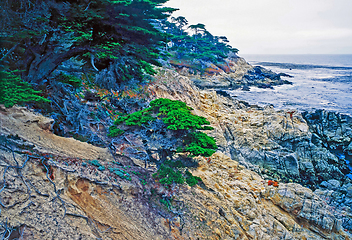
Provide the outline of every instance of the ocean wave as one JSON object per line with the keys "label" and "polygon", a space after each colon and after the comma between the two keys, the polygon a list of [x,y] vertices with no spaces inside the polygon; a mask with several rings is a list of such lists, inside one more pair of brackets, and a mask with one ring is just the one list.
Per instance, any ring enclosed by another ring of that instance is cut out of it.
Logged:
{"label": "ocean wave", "polygon": [[352,67],[337,66],[319,65],[305,64],[287,63],[266,62],[265,62],[256,62],[254,63],[263,66],[270,66],[277,67],[285,69],[313,69],[320,68],[338,70],[352,70]]}

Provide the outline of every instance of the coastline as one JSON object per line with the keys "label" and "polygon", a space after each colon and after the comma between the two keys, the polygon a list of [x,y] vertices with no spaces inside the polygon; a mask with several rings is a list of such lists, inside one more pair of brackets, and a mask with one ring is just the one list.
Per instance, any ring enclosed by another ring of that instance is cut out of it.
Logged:
{"label": "coastline", "polygon": [[[272,146],[268,147],[264,146],[259,147],[263,141],[258,135],[250,140],[237,130],[238,127],[229,127],[228,122],[222,131],[227,132],[221,141],[224,147],[222,151],[227,153],[232,159],[236,159],[247,168],[258,173],[266,179],[273,178],[280,181],[284,178],[286,182],[295,181],[317,192],[322,196],[330,191],[336,192],[334,197],[328,199],[335,207],[340,206],[342,202],[347,203],[341,209],[346,206],[352,209],[352,194],[351,167],[350,163],[352,146],[352,119],[349,115],[322,109],[297,109],[291,106],[284,106],[278,109],[269,104],[263,105],[253,104],[241,99],[240,97],[234,98],[230,90],[226,90],[218,85],[216,81],[225,77],[210,77],[202,81],[207,83],[206,88],[194,80],[193,76],[181,71],[180,73],[190,78],[193,83],[205,91],[213,90],[219,95],[228,99],[249,109],[249,112],[256,112],[256,116],[246,113],[241,118],[257,118],[262,115],[268,116],[268,119],[261,123],[251,123],[253,129],[256,125],[259,129],[268,124],[264,133],[270,135],[269,140],[277,143],[277,148]],[[241,73],[242,80],[247,72],[253,69],[247,66],[248,62],[240,62],[233,71]],[[348,229],[352,229],[352,223],[345,219],[343,225]],[[247,94],[251,91],[236,90]],[[282,85],[283,88],[295,85]],[[262,89],[265,93],[272,90]],[[246,81],[243,86],[248,86]],[[302,123],[307,127],[302,127]],[[278,123],[277,118],[281,119]],[[245,128],[241,125],[240,129]]]}
{"label": "coastline", "polygon": [[[238,238],[242,239],[265,238],[319,239],[324,238],[336,239],[341,236],[351,240],[352,198],[352,181],[343,174],[345,162],[334,155],[324,146],[325,136],[313,133],[303,115],[297,111],[277,110],[271,106],[261,107],[234,99],[222,90],[200,89],[195,85],[191,75],[178,73],[171,69],[162,68],[158,73],[153,84],[149,86],[150,99],[165,98],[182,101],[192,108],[195,114],[205,117],[215,129],[206,132],[217,140],[218,151],[209,158],[197,157],[198,166],[190,169],[192,174],[202,179],[202,183],[194,187],[173,184],[170,189],[160,185],[150,176],[155,170],[152,165],[147,169],[138,155],[142,149],[138,135],[130,135],[119,142],[111,141],[115,154],[105,148],[100,148],[69,138],[56,136],[50,131],[52,120],[37,113],[30,113],[24,108],[0,109],[1,120],[7,122],[0,127],[3,142],[12,146],[20,165],[28,164],[21,172],[38,188],[32,201],[39,207],[44,206],[39,213],[36,208],[28,207],[23,215],[22,204],[16,204],[12,211],[3,210],[1,218],[7,218],[10,225],[22,228],[18,223],[25,221],[31,231],[44,239],[55,232],[42,225],[38,226],[37,219],[44,215],[53,220],[60,218],[60,234],[64,233],[74,239],[78,234],[91,239],[96,233],[95,227],[89,227],[89,220],[104,227],[99,234],[118,240],[122,231],[135,239],[177,239],[196,238],[207,239]],[[325,129],[326,119],[332,118],[337,125],[322,133],[341,134],[339,123],[346,124],[336,115],[323,113],[320,118],[312,116],[311,120],[321,120]],[[11,186],[24,190],[14,193],[3,191],[4,204],[12,204],[25,195],[26,188],[15,181]],[[47,159],[46,164],[50,165],[51,176],[39,167],[37,157]],[[112,175],[111,170],[120,169],[129,174],[130,180]],[[11,148],[0,148],[6,161],[13,162]],[[47,201],[49,194],[54,200],[57,195],[65,202],[57,206],[54,201]],[[23,153],[23,149],[29,148],[34,157],[26,161],[27,152]],[[86,149],[89,156],[81,150],[79,156],[73,146]],[[23,129],[14,136],[9,135],[15,129]],[[65,218],[63,206],[70,206]],[[59,193],[53,187],[50,180],[60,189]],[[89,104],[93,109],[98,103],[93,101]],[[161,200],[173,202],[169,205],[163,204]],[[57,149],[49,146],[60,146],[64,149]],[[52,220],[47,225],[51,227]]]}
{"label": "coastline", "polygon": [[[352,215],[352,180],[346,176],[349,170],[345,160],[336,156],[330,152],[329,147],[347,147],[346,143],[350,141],[352,125],[352,121],[345,121],[340,114],[323,111],[316,111],[321,114],[317,116],[312,113],[303,114],[290,108],[289,110],[276,110],[270,105],[262,107],[232,98],[223,90],[200,90],[200,95],[195,94],[195,89],[190,89],[187,85],[193,85],[193,80],[186,80],[191,76],[182,74],[177,78],[184,79],[185,83],[178,82],[173,84],[158,86],[158,96],[181,100],[193,107],[197,113],[202,113],[216,129],[210,134],[217,139],[217,143],[220,147],[220,151],[250,170],[255,172],[265,179],[287,183],[294,182],[310,188],[315,193],[334,207],[343,227],[347,229],[352,229],[352,224],[349,220]],[[174,89],[183,89],[183,95],[178,95]],[[312,123],[308,123],[306,119],[311,114]],[[346,135],[342,134],[341,129],[347,129]],[[311,126],[316,126],[313,131]],[[172,86],[171,90],[167,86]]]}

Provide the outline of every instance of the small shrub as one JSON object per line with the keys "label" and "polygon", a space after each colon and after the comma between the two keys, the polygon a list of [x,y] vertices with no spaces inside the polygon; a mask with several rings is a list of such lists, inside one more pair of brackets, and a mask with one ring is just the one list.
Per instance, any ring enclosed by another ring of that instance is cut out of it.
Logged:
{"label": "small shrub", "polygon": [[131,181],[131,177],[130,174],[123,170],[116,168],[108,167],[110,168],[108,168],[110,172],[115,174],[121,178]]}
{"label": "small shrub", "polygon": [[160,199],[160,203],[166,207],[167,208],[171,207],[170,206],[168,202],[169,201],[167,201],[164,199]]}
{"label": "small shrub", "polygon": [[187,170],[186,170],[185,174],[185,178],[181,171],[173,169],[171,166],[165,165],[163,164],[156,173],[153,174],[153,178],[157,179],[161,184],[165,185],[169,185],[173,183],[182,184],[186,181],[187,184],[192,187],[192,186],[196,185],[200,181],[202,181],[200,177],[194,176]]}
{"label": "small shrub", "polygon": [[209,157],[214,153],[215,153],[217,148],[216,141],[215,139],[202,132],[190,132],[185,139],[185,143],[186,147],[183,150],[191,153],[191,156],[198,156],[200,155],[205,157]]}
{"label": "small shrub", "polygon": [[200,177],[196,176],[193,176],[192,173],[190,173],[187,169],[186,174],[186,183],[190,186],[192,187],[193,186],[197,184],[198,184],[198,182],[202,181]]}
{"label": "small shrub", "polygon": [[139,111],[138,111],[128,115],[120,117],[113,123],[116,125],[118,125],[124,122],[127,126],[134,126],[138,125],[139,126],[149,123],[150,121],[154,121],[155,119],[156,118],[152,117],[149,111],[151,109],[147,109]]}
{"label": "small shrub", "polygon": [[0,104],[4,104],[6,108],[7,107],[11,107],[16,104],[31,102],[50,102],[50,100],[38,95],[42,92],[38,91],[35,91],[30,84],[21,80],[20,76],[16,75],[16,71],[12,71],[10,72],[0,68]]}
{"label": "small shrub", "polygon": [[109,127],[109,131],[108,136],[111,137],[115,137],[120,135],[124,133],[124,131],[118,128],[114,125],[113,125]]}
{"label": "small shrub", "polygon": [[82,81],[78,78],[72,75],[68,75],[61,72],[61,73],[56,76],[56,81],[63,82],[61,83],[69,84],[74,87],[76,87],[76,88],[81,86],[82,85]]}
{"label": "small shrub", "polygon": [[183,184],[185,179],[184,178],[182,174],[179,170],[176,170],[176,171],[170,167],[163,164],[164,165],[161,165],[156,174],[155,172],[153,175],[154,178],[158,179],[161,184],[169,185],[173,183]]}
{"label": "small shrub", "polygon": [[136,175],[141,175],[141,173],[140,172],[132,171],[131,172]]}
{"label": "small shrub", "polygon": [[99,162],[98,160],[92,160],[87,162],[90,162],[88,163],[94,166],[98,167],[102,166]]}
{"label": "small shrub", "polygon": [[88,140],[88,138],[87,137],[77,133],[76,133],[72,135],[73,138],[79,141],[83,142],[87,142]]}
{"label": "small shrub", "polygon": [[157,165],[160,166],[156,173],[152,176],[162,184],[169,185],[173,183],[182,184],[186,181],[191,186],[196,185],[201,179],[188,174],[185,179],[183,172],[184,164],[180,161],[169,161],[170,157],[177,152],[189,153],[191,157],[200,156],[209,157],[217,150],[216,140],[204,133],[198,130],[213,130],[206,118],[191,113],[193,109],[181,101],[160,98],[150,102],[150,107],[140,111],[135,112],[131,114],[119,117],[110,128],[109,136],[115,136],[124,132],[115,126],[125,123],[125,126],[137,126],[129,129],[135,131],[140,131],[142,140],[146,149],[151,148],[147,143],[158,142],[161,159],[157,160],[150,154],[149,159],[159,161]]}
{"label": "small shrub", "polygon": [[146,127],[151,126],[151,122],[155,121],[157,118],[162,120],[168,130],[172,130],[172,132],[175,136],[183,138],[184,146],[176,146],[178,152],[190,152],[192,157],[202,155],[200,156],[209,157],[217,150],[216,140],[205,133],[196,130],[213,130],[212,126],[207,126],[211,123],[205,118],[191,113],[192,107],[187,106],[185,102],[161,98],[150,102],[150,107],[146,109],[124,116],[119,117],[109,129],[109,133],[108,136],[118,136],[124,132],[115,126],[123,123],[128,126],[140,126],[144,125]]}
{"label": "small shrub", "polygon": [[140,179],[140,181],[144,187],[146,185],[146,181],[142,179]]}

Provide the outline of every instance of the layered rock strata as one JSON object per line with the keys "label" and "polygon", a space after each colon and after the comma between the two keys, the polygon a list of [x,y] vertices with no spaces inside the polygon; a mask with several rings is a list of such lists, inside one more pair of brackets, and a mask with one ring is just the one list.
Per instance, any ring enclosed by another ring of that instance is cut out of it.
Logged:
{"label": "layered rock strata", "polygon": [[[50,119],[27,111],[22,108],[0,109],[1,155],[0,174],[2,178],[0,194],[1,205],[0,230],[6,234],[24,239],[211,239],[351,239],[343,226],[345,219],[351,219],[351,209],[332,208],[333,201],[324,199],[320,189],[313,191],[297,183],[283,183],[284,177],[291,178],[292,182],[302,178],[301,163],[311,161],[315,172],[313,157],[308,148],[302,156],[294,146],[304,139],[309,139],[311,134],[303,117],[298,112],[276,111],[272,107],[262,108],[247,105],[212,91],[199,91],[188,78],[171,70],[161,69],[155,84],[150,90],[154,97],[164,97],[181,100],[194,108],[194,112],[207,118],[215,129],[207,133],[216,138],[221,149],[210,158],[198,158],[198,167],[191,169],[193,174],[202,178],[202,184],[191,188],[183,185],[166,188],[155,182],[151,175],[156,170],[152,167],[146,169],[140,166],[138,160],[116,154],[107,149],[95,147],[75,140],[56,136],[50,132]],[[124,155],[124,150],[134,146],[132,139],[118,152]],[[276,184],[269,186],[267,179],[278,180]],[[330,190],[332,200],[336,191]],[[332,165],[328,162],[325,167]]]}
{"label": "layered rock strata", "polygon": [[[352,229],[351,222],[351,187],[352,181],[346,175],[348,168],[345,159],[336,157],[325,145],[315,143],[314,127],[310,128],[303,116],[294,109],[277,111],[270,106],[264,107],[252,106],[243,102],[235,100],[225,94],[214,91],[198,90],[193,87],[188,77],[179,75],[171,72],[161,75],[166,85],[159,84],[155,87],[157,96],[182,100],[194,108],[196,114],[202,115],[210,121],[215,130],[208,133],[216,138],[221,151],[248,168],[258,173],[266,180],[272,179],[283,182],[296,182],[315,190],[324,199],[330,203],[343,224],[344,228]],[[349,134],[350,125],[343,125],[342,128],[334,125],[334,129],[343,133],[340,137],[336,132],[324,133],[337,136],[333,139],[339,138],[347,151],[350,139]],[[172,80],[177,78],[177,84],[167,83],[166,79]],[[343,119],[339,122],[346,123]]]}

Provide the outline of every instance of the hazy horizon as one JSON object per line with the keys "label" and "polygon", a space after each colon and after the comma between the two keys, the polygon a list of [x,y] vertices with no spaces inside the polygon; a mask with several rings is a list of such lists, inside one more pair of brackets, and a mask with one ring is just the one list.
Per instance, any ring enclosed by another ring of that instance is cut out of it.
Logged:
{"label": "hazy horizon", "polygon": [[218,2],[207,0],[170,0],[166,5],[181,9],[175,12],[173,16],[184,16],[192,24],[202,23],[206,25],[206,29],[216,36],[226,36],[232,46],[240,50],[239,55],[254,54],[352,54],[352,0],[298,0],[294,1],[284,0],[248,0],[244,1],[236,0],[223,0]]}

